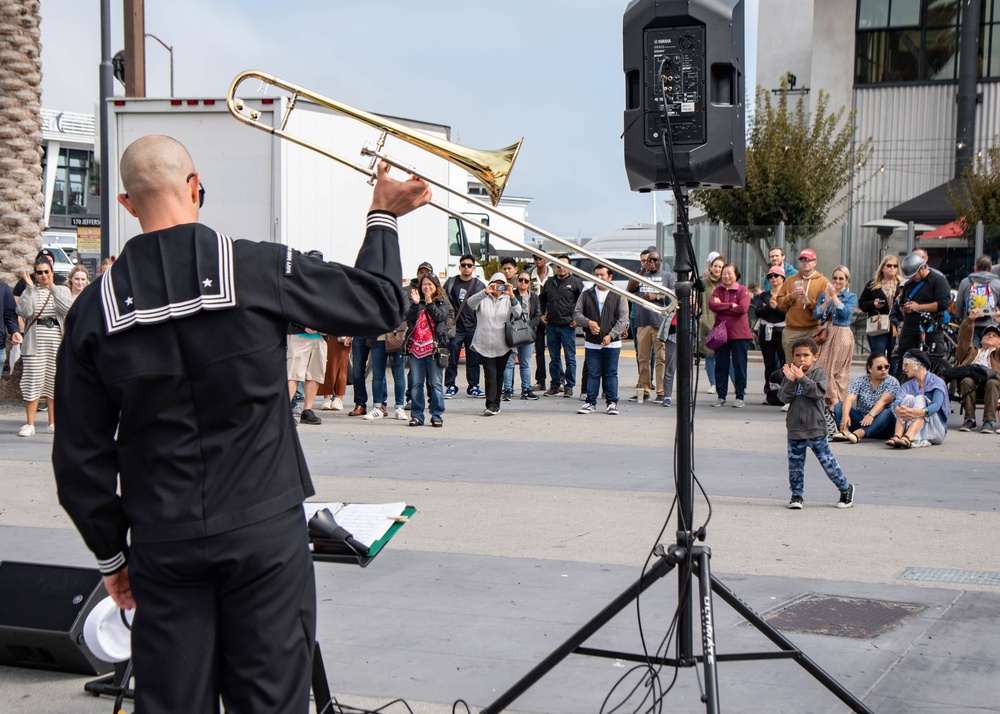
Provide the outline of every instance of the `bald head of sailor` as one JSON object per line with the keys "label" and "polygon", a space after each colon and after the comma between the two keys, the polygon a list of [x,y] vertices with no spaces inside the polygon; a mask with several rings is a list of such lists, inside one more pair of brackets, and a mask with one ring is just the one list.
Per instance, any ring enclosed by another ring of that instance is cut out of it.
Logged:
{"label": "bald head of sailor", "polygon": [[143,231],[148,233],[178,225],[197,222],[200,202],[199,197],[200,175],[195,169],[190,155],[182,144],[168,136],[152,135],[135,140],[123,153],[120,164],[121,179],[126,193],[118,194],[118,202],[132,215],[138,219]]}

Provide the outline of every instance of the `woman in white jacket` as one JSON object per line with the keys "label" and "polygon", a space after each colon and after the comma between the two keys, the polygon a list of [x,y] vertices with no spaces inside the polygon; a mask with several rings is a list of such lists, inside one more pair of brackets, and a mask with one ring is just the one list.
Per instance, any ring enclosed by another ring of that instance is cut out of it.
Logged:
{"label": "woman in white jacket", "polygon": [[506,341],[505,325],[511,315],[520,315],[522,309],[520,303],[513,299],[513,292],[504,275],[498,272],[493,275],[486,289],[468,298],[468,308],[476,312],[477,318],[476,332],[472,344],[473,349],[480,355],[484,374],[486,397],[485,416],[491,416],[499,413],[504,369],[506,365],[510,351]]}

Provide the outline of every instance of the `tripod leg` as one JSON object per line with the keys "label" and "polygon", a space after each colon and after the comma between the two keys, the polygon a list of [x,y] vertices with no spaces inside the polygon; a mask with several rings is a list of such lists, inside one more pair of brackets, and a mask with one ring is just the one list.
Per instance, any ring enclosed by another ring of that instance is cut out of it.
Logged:
{"label": "tripod leg", "polygon": [[314,647],[312,677],[312,687],[315,706],[317,714],[324,714],[329,710],[332,705],[332,699],[326,674],[320,647],[319,642],[317,640]]}
{"label": "tripod leg", "polygon": [[714,622],[712,596],[711,592],[712,580],[710,569],[710,558],[711,552],[709,548],[698,548],[698,572],[704,663],[705,693],[706,710],[707,714],[719,714],[719,703],[718,678],[714,631]]}
{"label": "tripod leg", "polygon": [[767,622],[755,611],[740,599],[737,595],[714,576],[710,576],[712,590],[753,626],[782,650],[796,653],[795,661],[831,692],[858,714],[875,714],[867,706],[805,654],[779,631]]}
{"label": "tripod leg", "polygon": [[561,645],[538,664],[525,676],[483,710],[479,714],[496,714],[502,711],[559,663],[574,651],[593,634],[599,630],[657,580],[671,571],[674,566],[673,560],[661,556],[646,573]]}

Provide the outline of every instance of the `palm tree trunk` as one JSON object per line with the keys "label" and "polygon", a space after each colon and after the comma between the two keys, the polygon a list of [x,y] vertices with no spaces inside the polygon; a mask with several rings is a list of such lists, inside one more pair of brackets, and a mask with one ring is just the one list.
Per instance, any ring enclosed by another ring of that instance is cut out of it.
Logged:
{"label": "palm tree trunk", "polygon": [[43,212],[42,180],[41,85],[41,57],[39,1],[35,0],[0,0],[0,258],[2,262],[0,277],[11,282],[16,279],[16,273],[32,259],[40,247]]}
{"label": "palm tree trunk", "polygon": [[[0,261],[0,278],[13,283],[17,274],[33,257],[40,247],[43,212],[41,149],[41,55],[39,2],[35,0],[0,0]],[[0,396],[19,397],[18,384],[13,379],[0,382]]]}

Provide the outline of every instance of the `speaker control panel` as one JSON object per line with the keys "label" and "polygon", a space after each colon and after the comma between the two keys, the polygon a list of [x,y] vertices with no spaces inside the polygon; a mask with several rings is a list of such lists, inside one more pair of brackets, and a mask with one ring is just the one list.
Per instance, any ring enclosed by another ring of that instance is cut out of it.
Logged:
{"label": "speaker control panel", "polygon": [[669,117],[674,145],[704,144],[707,140],[706,123],[705,30],[702,25],[684,27],[648,28],[645,32],[645,70],[644,75],[646,144],[652,146],[662,146],[662,132],[666,129],[665,115]]}

